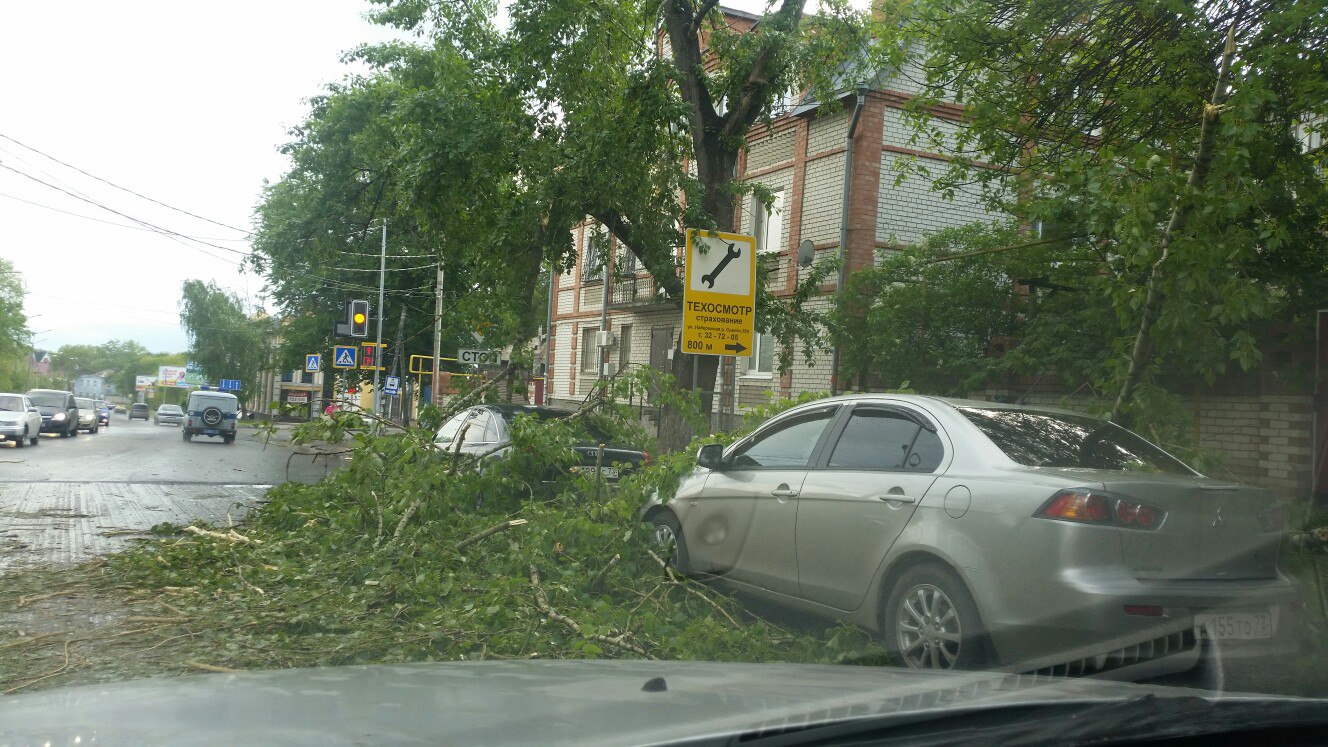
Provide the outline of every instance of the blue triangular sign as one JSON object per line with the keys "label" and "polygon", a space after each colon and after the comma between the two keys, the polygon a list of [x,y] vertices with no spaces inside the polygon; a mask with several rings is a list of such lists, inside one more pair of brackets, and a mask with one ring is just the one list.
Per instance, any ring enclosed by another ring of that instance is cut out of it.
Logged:
{"label": "blue triangular sign", "polygon": [[353,367],[355,364],[355,356],[352,350],[348,349],[342,349],[339,354],[337,360],[337,365],[342,366]]}

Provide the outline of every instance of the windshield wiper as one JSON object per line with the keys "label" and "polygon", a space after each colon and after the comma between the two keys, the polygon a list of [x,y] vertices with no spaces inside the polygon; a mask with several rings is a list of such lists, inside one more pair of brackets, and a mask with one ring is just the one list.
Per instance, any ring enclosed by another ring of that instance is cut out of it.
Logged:
{"label": "windshield wiper", "polygon": [[1022,705],[957,706],[910,713],[894,713],[829,723],[795,726],[738,735],[711,743],[775,746],[818,744],[869,744],[950,745],[959,744],[1050,745],[1115,743],[1211,735],[1243,735],[1253,743],[1278,744],[1310,735],[1328,736],[1328,704],[1324,700],[1268,698],[1207,698],[1192,696],[1159,696],[1152,694],[1117,702],[1070,701]]}

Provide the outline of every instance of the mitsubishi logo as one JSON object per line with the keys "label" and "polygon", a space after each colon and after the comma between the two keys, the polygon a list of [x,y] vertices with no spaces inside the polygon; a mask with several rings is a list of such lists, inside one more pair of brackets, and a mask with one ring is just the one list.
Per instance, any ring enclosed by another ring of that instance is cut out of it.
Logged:
{"label": "mitsubishi logo", "polygon": [[1215,515],[1210,527],[1220,527],[1224,525],[1224,521],[1222,517],[1222,510],[1219,506]]}

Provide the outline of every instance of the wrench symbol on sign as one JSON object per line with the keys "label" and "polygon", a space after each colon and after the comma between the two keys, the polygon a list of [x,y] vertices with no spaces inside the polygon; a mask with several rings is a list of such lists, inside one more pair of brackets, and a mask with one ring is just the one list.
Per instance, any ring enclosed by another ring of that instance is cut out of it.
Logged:
{"label": "wrench symbol on sign", "polygon": [[701,278],[702,282],[713,290],[715,278],[722,272],[729,262],[740,257],[741,253],[741,249],[736,247],[734,243],[728,242],[726,256],[722,258],[712,271]]}

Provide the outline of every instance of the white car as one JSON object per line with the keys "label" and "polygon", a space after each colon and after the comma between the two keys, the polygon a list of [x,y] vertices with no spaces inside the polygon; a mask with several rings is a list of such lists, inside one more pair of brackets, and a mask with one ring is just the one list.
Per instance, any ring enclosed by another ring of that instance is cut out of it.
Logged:
{"label": "white car", "polygon": [[0,439],[14,441],[16,448],[21,448],[28,444],[38,445],[42,423],[42,418],[37,408],[26,395],[15,393],[0,393]]}

